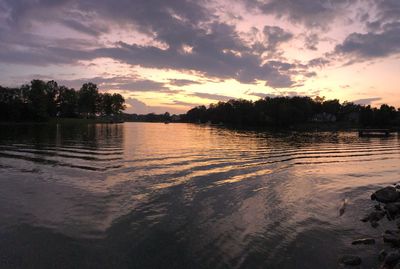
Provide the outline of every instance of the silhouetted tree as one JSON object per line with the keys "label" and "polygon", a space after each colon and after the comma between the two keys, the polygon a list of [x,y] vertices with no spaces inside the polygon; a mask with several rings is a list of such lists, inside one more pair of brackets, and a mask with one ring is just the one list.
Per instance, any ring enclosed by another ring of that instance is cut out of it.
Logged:
{"label": "silhouetted tree", "polygon": [[47,103],[46,102],[47,111],[47,115],[51,117],[55,117],[57,113],[57,97],[59,93],[59,88],[57,82],[55,82],[54,80],[46,82],[45,91]]}
{"label": "silhouetted tree", "polygon": [[57,98],[58,110],[59,114],[57,114],[61,117],[77,117],[78,115],[78,95],[77,93],[74,89],[70,89],[62,85],[59,89],[59,94]]}
{"label": "silhouetted tree", "polygon": [[111,110],[114,115],[119,114],[126,108],[125,104],[125,100],[122,95],[115,93],[112,96],[112,108]]}
{"label": "silhouetted tree", "polygon": [[295,124],[303,124],[311,121],[315,121],[316,116],[322,113],[324,117],[329,117],[329,119],[336,119],[340,121],[346,121],[353,124],[358,122],[363,126],[384,126],[396,124],[400,122],[400,113],[393,107],[383,105],[378,109],[346,102],[342,104],[337,100],[329,100],[319,97],[314,100],[308,97],[296,97],[279,97],[273,98],[267,97],[254,102],[245,100],[230,100],[227,102],[219,102],[216,104],[212,104],[207,108],[204,106],[199,106],[191,109],[182,117],[184,121],[193,122],[205,122],[210,121],[214,123],[221,123],[239,125],[268,126],[289,126]]}
{"label": "silhouetted tree", "polygon": [[30,90],[28,94],[29,106],[29,107],[32,112],[33,119],[38,120],[43,120],[47,118],[48,118],[47,110],[47,106],[48,102],[46,92],[46,84],[44,81],[40,80],[33,80],[31,81]]}
{"label": "silhouetted tree", "polygon": [[99,95],[97,85],[90,82],[89,83],[85,83],[81,88],[78,93],[78,107],[79,113],[85,117],[91,117],[95,116],[96,112],[98,112],[97,108],[98,104]]}
{"label": "silhouetted tree", "polygon": [[0,120],[5,121],[31,121],[29,120],[41,121],[51,117],[59,116],[60,117],[77,117],[81,116],[88,117],[93,117],[97,115],[119,115],[125,108],[125,99],[119,94],[103,94],[98,91],[97,85],[89,82],[84,84],[79,92],[64,86],[58,86],[57,82],[53,81],[32,80],[29,85],[23,85],[19,88],[5,88],[0,86]]}

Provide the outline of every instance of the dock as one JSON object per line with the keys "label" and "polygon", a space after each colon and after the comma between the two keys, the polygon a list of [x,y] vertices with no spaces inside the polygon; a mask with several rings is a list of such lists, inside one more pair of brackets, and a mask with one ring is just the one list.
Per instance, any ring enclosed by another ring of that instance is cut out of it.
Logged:
{"label": "dock", "polygon": [[390,136],[390,130],[388,129],[359,129],[358,132],[360,137],[386,137]]}

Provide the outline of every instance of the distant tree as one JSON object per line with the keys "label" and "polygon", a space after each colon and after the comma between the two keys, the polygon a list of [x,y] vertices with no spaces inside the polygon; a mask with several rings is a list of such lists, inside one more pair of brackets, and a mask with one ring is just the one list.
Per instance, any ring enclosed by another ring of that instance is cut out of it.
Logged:
{"label": "distant tree", "polygon": [[377,112],[375,117],[376,125],[379,125],[384,126],[389,124],[396,119],[397,115],[396,110],[393,106],[390,106],[386,104],[382,104]]}
{"label": "distant tree", "polygon": [[340,100],[334,99],[336,100],[332,100],[324,101],[322,104],[322,112],[331,113],[329,114],[337,115],[340,113],[341,105],[339,101]]}
{"label": "distant tree", "polygon": [[39,120],[43,120],[49,117],[48,116],[47,112],[47,107],[48,101],[46,93],[46,84],[44,81],[40,80],[33,80],[31,81],[30,90],[28,94],[29,106],[29,107],[32,113],[33,119]]}
{"label": "distant tree", "polygon": [[96,115],[98,103],[99,95],[97,85],[93,83],[89,82],[90,83],[85,83],[81,88],[78,93],[78,109],[80,114],[85,117],[92,117]]}
{"label": "distant tree", "polygon": [[120,114],[126,108],[124,102],[125,104],[125,100],[122,95],[115,93],[112,96],[112,113],[116,115],[116,114]]}
{"label": "distant tree", "polygon": [[78,107],[78,94],[74,89],[70,89],[62,85],[59,89],[59,94],[57,98],[58,110],[60,118],[61,117],[77,117]]}
{"label": "distant tree", "polygon": [[196,121],[205,122],[207,121],[207,108],[204,106],[199,106],[194,108],[193,108],[187,112],[186,116],[188,120],[188,121],[193,122],[198,122]]}
{"label": "distant tree", "polygon": [[53,81],[32,80],[30,84],[23,85],[19,88],[5,88],[0,86],[0,120],[5,121],[31,121],[29,120],[41,121],[51,117],[59,116],[60,117],[77,117],[81,116],[88,117],[94,117],[97,113],[102,115],[121,114],[125,107],[125,99],[119,94],[103,94],[99,93],[96,84],[90,83],[84,84],[78,92],[73,89],[70,89],[64,86],[58,86],[57,82]]}
{"label": "distant tree", "polygon": [[56,116],[57,112],[57,97],[59,93],[59,88],[57,82],[54,81],[54,80],[46,82],[45,91],[47,102],[46,106],[47,108],[47,112],[48,116],[52,117]]}
{"label": "distant tree", "polygon": [[99,103],[98,110],[100,114],[109,116],[109,115],[113,114],[113,99],[112,95],[108,93],[104,93],[99,95]]}

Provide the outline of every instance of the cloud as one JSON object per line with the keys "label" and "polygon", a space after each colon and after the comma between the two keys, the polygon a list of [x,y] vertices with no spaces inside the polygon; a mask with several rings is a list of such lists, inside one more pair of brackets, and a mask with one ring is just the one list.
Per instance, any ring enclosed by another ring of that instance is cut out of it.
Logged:
{"label": "cloud", "polygon": [[244,93],[251,96],[255,96],[263,99],[267,97],[273,98],[278,97],[278,95],[266,93],[262,93],[256,92],[248,91]]}
{"label": "cloud", "polygon": [[85,25],[78,21],[70,19],[66,19],[61,21],[62,24],[68,27],[81,33],[88,34],[86,35],[94,36],[96,37],[105,32],[106,32],[106,29],[97,29],[95,28],[100,28],[93,24],[89,26]]}
{"label": "cloud", "polygon": [[[23,4],[18,1],[5,0],[7,7],[10,11],[6,36],[0,38],[0,61],[8,63],[40,65],[77,64],[81,61],[107,57],[134,66],[140,66],[149,68],[198,71],[205,76],[222,79],[234,79],[243,83],[254,83],[258,80],[265,81],[267,85],[278,88],[294,86],[298,68],[291,70],[277,68],[255,51],[255,47],[242,38],[235,25],[223,23],[203,1],[185,0],[162,0],[112,1],[100,0],[96,1],[58,0],[59,1],[38,0],[34,3]],[[88,39],[82,38],[78,44],[86,42],[86,46],[77,46],[72,42],[62,42],[65,37],[43,36],[26,36],[14,42],[8,41],[23,36],[27,29],[32,29],[35,22],[60,24],[84,34]],[[137,31],[164,46],[122,42],[102,44],[97,37],[108,32],[108,27],[101,27],[107,23],[111,26],[122,25],[128,29]],[[273,55],[280,44],[293,38],[292,34],[277,26],[265,26],[263,31],[266,42],[262,50]],[[94,41],[90,46],[87,40]],[[25,40],[31,40],[34,37],[34,43]],[[279,59],[284,63],[285,59]]]}
{"label": "cloud", "polygon": [[400,2],[396,0],[380,0],[378,1],[370,1],[369,13],[363,15],[361,21],[366,24],[364,25],[368,32],[354,32],[348,35],[341,43],[336,45],[333,55],[339,55],[350,64],[356,62],[360,62],[378,58],[382,58],[391,56],[400,53]]}
{"label": "cloud", "polygon": [[190,107],[194,107],[199,105],[198,103],[184,102],[186,101],[173,100],[172,103],[164,103],[162,104],[169,105],[174,105],[183,106]]}
{"label": "cloud", "polygon": [[192,80],[184,79],[170,79],[168,83],[171,85],[178,86],[184,86],[196,84],[200,84],[200,82]]}
{"label": "cloud", "polygon": [[314,33],[310,34],[305,36],[305,45],[307,49],[316,51],[317,49],[317,47],[320,41],[320,38],[318,34]]}
{"label": "cloud", "polygon": [[376,5],[377,12],[378,10],[377,19],[380,20],[386,21],[387,20],[398,20],[400,17],[400,2],[396,0],[378,0],[380,1],[376,1],[372,2]]}
{"label": "cloud", "polygon": [[126,100],[127,108],[125,112],[127,113],[146,114],[151,113],[162,114],[166,112],[168,112],[172,114],[181,114],[186,112],[186,110],[173,107],[174,106],[150,106],[136,98],[127,98]]}
{"label": "cloud", "polygon": [[274,51],[278,45],[284,42],[286,42],[293,38],[293,34],[284,30],[284,29],[277,26],[265,26],[263,30],[263,32],[266,38],[268,45],[267,49],[270,50]]}
{"label": "cloud", "polygon": [[79,89],[84,83],[91,82],[97,84],[99,88],[103,90],[114,89],[136,92],[160,92],[167,93],[171,92],[169,88],[163,83],[146,79],[135,77],[116,76],[116,77],[105,78],[101,77],[84,78],[71,80],[59,80],[60,83],[72,87]]}
{"label": "cloud", "polygon": [[360,99],[352,101],[354,104],[365,105],[370,105],[374,102],[382,100],[382,98],[380,97],[371,97],[373,98],[368,98]]}
{"label": "cloud", "polygon": [[270,97],[269,98],[285,97],[304,96],[317,96],[321,93],[320,92],[319,90],[316,90],[308,92],[287,91],[280,91],[276,93],[266,93],[254,92],[249,90],[244,93],[251,96],[256,96],[262,98]]}
{"label": "cloud", "polygon": [[387,25],[386,29],[383,32],[377,33],[370,32],[365,34],[357,33],[352,33],[345,39],[343,43],[336,46],[335,49],[335,53],[347,57],[351,57],[351,60],[356,61],[364,61],[370,59],[376,58],[385,57],[395,54],[400,53],[400,23],[395,25]]}
{"label": "cloud", "polygon": [[243,0],[249,8],[257,10],[265,14],[270,14],[280,18],[285,18],[294,23],[300,23],[306,25],[307,27],[324,28],[335,19],[345,13],[350,5],[356,2],[351,0],[337,0],[333,1],[329,0],[269,0],[265,1],[251,0]]}
{"label": "cloud", "polygon": [[190,94],[189,95],[205,99],[213,100],[218,101],[227,101],[231,99],[237,99],[234,97],[217,94],[203,93],[199,92],[195,92]]}

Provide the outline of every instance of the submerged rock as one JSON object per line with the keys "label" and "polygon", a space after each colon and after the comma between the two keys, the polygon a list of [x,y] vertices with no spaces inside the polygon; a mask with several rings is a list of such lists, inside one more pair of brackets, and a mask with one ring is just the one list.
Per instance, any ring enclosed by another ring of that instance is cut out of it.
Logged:
{"label": "submerged rock", "polygon": [[362,244],[367,245],[375,244],[375,239],[371,238],[365,238],[363,239],[358,239],[353,241],[352,244],[353,245],[358,245]]}
{"label": "submerged rock", "polygon": [[400,246],[400,235],[388,234],[384,234],[383,236],[383,240],[385,243],[389,243],[394,245],[395,246]]}
{"label": "submerged rock", "polygon": [[377,228],[379,225],[379,223],[375,221],[373,221],[370,223],[372,228]]}
{"label": "submerged rock", "polygon": [[346,265],[354,265],[352,266],[360,265],[362,261],[360,257],[353,255],[343,255],[339,260],[340,263]]}
{"label": "submerged rock", "polygon": [[393,252],[389,252],[386,256],[384,260],[384,264],[387,265],[395,265],[400,259],[400,253],[397,251],[391,251]]}
{"label": "submerged rock", "polygon": [[377,191],[371,195],[371,199],[379,202],[386,203],[396,202],[400,197],[400,193],[398,192],[397,191],[395,187],[390,186],[381,189]]}
{"label": "submerged rock", "polygon": [[385,232],[383,233],[388,234],[395,235],[399,236],[400,234],[400,230],[385,230]]}
{"label": "submerged rock", "polygon": [[391,218],[394,218],[396,215],[400,213],[400,204],[399,202],[395,202],[393,203],[387,203],[385,207],[386,211],[387,211]]}
{"label": "submerged rock", "polygon": [[387,255],[387,254],[386,250],[381,250],[379,253],[378,258],[380,261],[384,261],[384,260]]}
{"label": "submerged rock", "polygon": [[361,221],[365,222],[369,221],[372,222],[376,222],[380,220],[385,217],[385,212],[381,211],[376,211],[372,212],[362,218]]}

